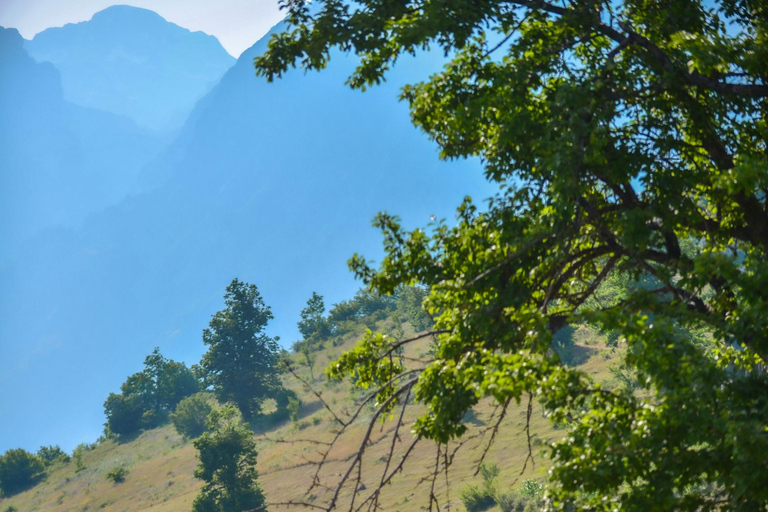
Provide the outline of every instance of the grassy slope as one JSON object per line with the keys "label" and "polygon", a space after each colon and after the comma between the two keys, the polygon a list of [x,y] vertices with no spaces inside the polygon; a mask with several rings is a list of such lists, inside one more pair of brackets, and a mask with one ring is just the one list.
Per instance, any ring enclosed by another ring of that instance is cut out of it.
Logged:
{"label": "grassy slope", "polygon": [[[156,512],[189,511],[201,484],[192,476],[196,461],[196,449],[179,436],[170,425],[143,433],[134,439],[121,443],[106,441],[84,455],[85,470],[76,473],[74,461],[52,467],[43,481],[28,491],[0,501],[0,512],[11,506],[20,512],[45,511],[151,511]],[[258,429],[260,482],[271,502],[313,499],[319,504],[328,493],[317,489],[307,494],[316,467],[307,461],[318,460],[318,445],[299,441],[305,439],[330,441],[334,425],[331,416],[314,396],[293,378],[285,378],[286,385],[298,392],[302,402],[301,419],[298,425],[287,423],[270,428]],[[417,445],[404,469],[387,488],[382,500],[385,511],[419,511],[428,504],[430,482],[421,482],[435,464],[435,444],[425,441]],[[486,460],[497,463],[501,470],[498,482],[501,490],[513,483],[521,472],[527,453],[527,439],[524,431],[527,403],[509,409]],[[445,476],[435,483],[442,505],[447,501],[460,510],[459,490],[470,482],[478,483],[481,478],[474,476],[477,461],[488,439],[488,435],[469,440],[458,453],[452,466],[447,494]],[[608,366],[619,357],[603,345],[594,334],[582,328],[575,332],[573,355],[582,361],[582,368],[599,380],[609,380]],[[373,409],[365,411],[361,419],[330,453],[323,475],[323,483],[331,485],[346,468],[358,445]],[[380,477],[391,443],[394,420],[376,427],[373,443],[366,450],[363,479],[368,494]],[[358,392],[352,391],[348,383],[329,383],[320,375],[312,384],[335,411],[352,411]],[[540,407],[534,403],[530,430],[534,437],[534,453],[538,455],[543,444],[561,437],[565,431],[553,429],[542,415]],[[349,335],[336,347],[329,347],[319,353],[315,370],[316,375],[334,358],[354,344],[356,337]],[[543,479],[547,459],[537,455],[534,466],[529,463],[524,476],[518,480],[516,487],[526,478]],[[478,407],[469,436],[477,432],[493,412],[493,406],[485,401]],[[115,484],[105,479],[105,473],[116,467],[125,467],[129,472],[124,482]],[[407,429],[403,429],[395,453],[402,453],[413,437]],[[420,356],[427,350],[425,345],[410,348],[410,356]],[[421,410],[415,405],[405,414],[406,424]],[[297,373],[309,380],[309,369],[300,366]],[[348,503],[349,490],[342,495]]]}

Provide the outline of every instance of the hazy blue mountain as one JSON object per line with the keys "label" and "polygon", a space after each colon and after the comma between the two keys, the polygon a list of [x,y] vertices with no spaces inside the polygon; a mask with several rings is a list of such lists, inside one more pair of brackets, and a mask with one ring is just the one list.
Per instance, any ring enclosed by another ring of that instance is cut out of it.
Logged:
{"label": "hazy blue mountain", "polygon": [[64,98],[76,104],[127,116],[143,126],[156,130],[168,130],[180,127],[197,101],[216,84],[226,70],[234,64],[235,59],[226,52],[215,37],[199,32],[192,32],[167,21],[153,11],[122,5],[108,8],[94,15],[90,21],[48,29],[38,34],[24,46],[38,62],[51,61],[61,72]]}
{"label": "hazy blue mountain", "polygon": [[120,201],[134,185],[138,171],[159,152],[164,143],[155,133],[139,127],[129,118],[74,105],[64,100],[59,73],[50,62],[37,63],[24,51],[22,38],[16,30],[0,28],[0,153],[0,261],[8,257],[20,240],[43,228],[58,225],[76,226],[88,214]]}
{"label": "hazy blue mountain", "polygon": [[354,251],[380,259],[382,238],[369,224],[380,209],[401,215],[409,227],[427,225],[432,215],[451,217],[465,193],[481,198],[490,194],[477,161],[439,162],[436,147],[410,124],[406,105],[397,103],[398,84],[423,78],[430,70],[404,59],[389,83],[361,94],[343,86],[352,61],[338,55],[324,73],[290,72],[284,80],[269,84],[255,76],[251,59],[265,49],[264,39],[244,54],[194,109],[175,143],[143,171],[148,190],[88,219],[81,230],[49,230],[27,243],[14,263],[0,270],[0,360],[9,362],[0,376],[0,416],[26,403],[40,404],[0,437],[0,450],[17,445],[60,444],[67,447],[96,437],[101,429],[103,399],[131,373],[138,370],[145,355],[158,345],[166,356],[195,363],[204,351],[200,331],[221,306],[224,288],[235,276],[257,285],[276,316],[268,331],[280,335],[286,347],[298,336],[296,325],[300,311],[313,290],[323,294],[328,305],[350,297],[358,287],[345,264]]}

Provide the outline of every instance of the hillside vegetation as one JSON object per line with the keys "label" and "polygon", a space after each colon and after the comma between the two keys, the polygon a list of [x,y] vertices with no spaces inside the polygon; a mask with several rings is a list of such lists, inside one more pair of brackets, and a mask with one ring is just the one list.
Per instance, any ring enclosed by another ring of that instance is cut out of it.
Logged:
{"label": "hillside vegetation", "polygon": [[[197,452],[190,441],[181,437],[170,423],[123,440],[103,439],[91,446],[79,447],[81,461],[55,462],[37,485],[19,494],[0,500],[0,511],[30,512],[35,511],[188,511],[202,484],[192,476],[197,463]],[[364,393],[349,382],[329,381],[321,371],[344,351],[352,348],[367,328],[403,337],[415,334],[409,322],[401,322],[397,314],[380,312],[346,323],[344,335],[313,343],[314,370],[307,366],[305,354],[298,352],[287,355],[296,374],[284,373],[282,379],[285,387],[296,392],[301,404],[297,418],[273,420],[268,407],[250,423],[257,440],[259,481],[270,503],[294,501],[323,502],[330,490],[317,486],[310,491],[323,443],[331,442],[336,428],[332,415],[314,393],[300,381],[307,381],[327,405],[342,418],[353,412]],[[543,481],[548,462],[540,454],[542,445],[564,436],[566,429],[552,427],[535,401],[531,407],[530,430],[534,460],[527,463],[528,441],[525,427],[529,404],[524,403],[509,409],[485,458],[485,463],[500,468],[495,481],[500,492],[519,489],[527,479]],[[459,494],[470,484],[481,485],[481,475],[475,475],[479,460],[490,438],[494,407],[486,400],[464,419],[471,428],[463,438],[465,443],[457,453],[447,479],[443,476],[435,482],[435,492],[442,503],[450,502],[452,509],[464,510]],[[385,490],[381,502],[386,511],[418,511],[428,506],[431,482],[427,480],[435,460],[435,445],[427,440],[416,445],[402,471]],[[580,326],[561,342],[561,357],[602,381],[618,386],[621,380],[615,366],[622,349],[607,346],[600,335]],[[360,496],[365,497],[378,483],[390,449],[396,421],[391,418],[378,426],[366,451]],[[373,412],[363,413],[329,453],[322,474],[323,486],[330,486],[346,468],[359,447],[361,437]],[[410,345],[403,357],[417,359],[429,357],[430,339],[426,338],[418,344]],[[402,431],[394,454],[401,454],[412,441],[411,432]],[[422,410],[417,406],[408,409],[404,419],[407,426]],[[122,482],[107,479],[107,474],[121,468]],[[342,511],[350,498],[348,491],[341,503]],[[448,448],[451,452],[459,445],[452,443]]]}

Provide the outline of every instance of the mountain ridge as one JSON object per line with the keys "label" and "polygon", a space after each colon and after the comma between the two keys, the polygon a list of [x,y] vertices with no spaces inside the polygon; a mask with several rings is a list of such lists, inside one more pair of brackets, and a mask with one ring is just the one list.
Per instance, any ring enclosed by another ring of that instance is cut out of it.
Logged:
{"label": "mountain ridge", "polygon": [[125,5],[116,5],[95,13],[90,20],[47,29],[35,35],[33,39],[25,42],[25,48],[38,62],[50,61],[61,71],[66,99],[77,104],[131,117],[140,125],[156,131],[165,132],[176,130],[182,125],[192,107],[220,78],[236,60],[225,51],[216,37],[199,31],[194,32],[166,20],[154,11]]}

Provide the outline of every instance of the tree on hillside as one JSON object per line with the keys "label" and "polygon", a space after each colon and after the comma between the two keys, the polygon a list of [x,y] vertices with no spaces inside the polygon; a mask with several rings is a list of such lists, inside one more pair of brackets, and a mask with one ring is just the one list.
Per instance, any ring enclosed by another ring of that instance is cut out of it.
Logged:
{"label": "tree on hillside", "polygon": [[104,405],[107,421],[106,426],[111,433],[118,435],[127,435],[138,431],[143,428],[153,428],[163,423],[181,400],[199,391],[200,384],[193,372],[182,363],[167,359],[156,348],[144,361],[144,370],[129,376],[121,386],[121,394],[110,393]]}
{"label": "tree on hillside", "polygon": [[[447,64],[427,81],[403,88],[413,122],[438,144],[442,158],[481,157],[487,178],[501,190],[481,210],[468,197],[458,209],[457,224],[407,232],[393,215],[380,214],[374,222],[383,232],[387,255],[377,271],[357,255],[349,265],[375,292],[390,293],[403,284],[419,283],[431,289],[425,306],[435,314],[436,357],[416,374],[392,361],[393,342],[373,333],[329,369],[332,376],[358,375],[360,386],[379,386],[377,418],[406,399],[412,388],[426,410],[412,426],[418,438],[435,440],[439,471],[443,445],[466,432],[461,418],[483,397],[492,397],[502,409],[514,402],[537,400],[555,423],[568,424],[568,435],[551,445],[550,506],[564,510],[764,510],[768,501],[768,376],[763,369],[768,362],[768,6],[759,0],[602,0],[457,2],[445,0],[284,1],[289,29],[274,36],[265,55],[255,60],[257,71],[272,81],[294,66],[321,70],[337,48],[361,59],[348,84],[357,89],[377,84],[400,57],[433,47],[445,52]],[[607,390],[576,368],[561,364],[551,346],[553,333],[572,323],[587,323],[627,345],[625,363],[643,389],[638,393]],[[621,300],[593,300],[610,278],[629,283]],[[337,486],[355,485],[357,456]]]}
{"label": "tree on hillside", "polygon": [[66,463],[70,461],[70,456],[57,445],[53,445],[49,446],[41,446],[38,450],[36,454],[44,463],[45,466],[47,467],[59,461]]}
{"label": "tree on hillside", "polygon": [[193,503],[193,512],[243,512],[252,510],[263,506],[265,501],[262,491],[256,480],[258,475],[255,468],[257,454],[253,432],[243,424],[235,407],[228,404],[222,408],[211,412],[207,425],[208,431],[192,443],[199,451],[199,463],[194,476],[206,482]]}
{"label": "tree on hillside", "polygon": [[210,347],[200,363],[220,402],[235,402],[246,420],[250,420],[260,409],[261,402],[275,394],[282,388],[277,374],[279,349],[276,339],[263,332],[269,320],[273,318],[270,308],[265,304],[255,285],[244,283],[235,278],[226,289],[225,300],[226,307],[214,315],[207,329],[203,333],[203,342]]}
{"label": "tree on hillside", "polygon": [[0,496],[10,496],[22,491],[32,486],[43,476],[45,469],[45,464],[41,458],[20,448],[7,450],[0,458]]}
{"label": "tree on hillside", "polygon": [[312,296],[308,299],[306,307],[300,312],[300,320],[297,325],[300,332],[305,340],[307,340],[316,334],[322,336],[326,336],[330,333],[328,323],[323,316],[325,312],[325,307],[323,297],[315,292],[312,292]]}

